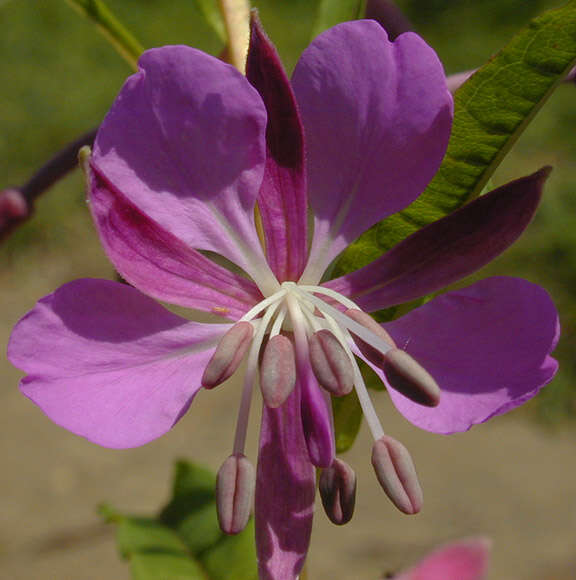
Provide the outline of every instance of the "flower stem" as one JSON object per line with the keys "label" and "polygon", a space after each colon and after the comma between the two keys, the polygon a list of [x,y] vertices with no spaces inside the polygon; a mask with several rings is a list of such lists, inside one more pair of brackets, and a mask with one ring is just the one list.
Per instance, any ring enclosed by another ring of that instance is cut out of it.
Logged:
{"label": "flower stem", "polygon": [[249,41],[249,30],[250,4],[249,0],[219,0],[219,5],[228,39],[228,48],[229,62],[242,72],[245,73],[246,58]]}
{"label": "flower stem", "polygon": [[129,65],[135,70],[137,69],[137,61],[144,48],[136,39],[128,29],[118,20],[112,12],[102,0],[68,0],[68,3],[74,8],[93,22],[99,30],[110,42]]}

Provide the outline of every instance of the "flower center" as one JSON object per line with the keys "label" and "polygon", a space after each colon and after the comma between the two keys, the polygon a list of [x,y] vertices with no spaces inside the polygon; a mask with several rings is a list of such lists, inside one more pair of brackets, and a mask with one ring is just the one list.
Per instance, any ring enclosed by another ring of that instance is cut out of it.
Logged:
{"label": "flower center", "polygon": [[[397,348],[392,338],[370,315],[364,312],[350,299],[328,288],[286,281],[273,293],[249,310],[223,337],[205,370],[202,382],[204,387],[211,388],[223,382],[234,373],[248,351],[244,382],[235,435],[229,480],[234,482],[241,462],[245,460],[244,452],[253,388],[258,378],[264,402],[270,408],[280,407],[292,393],[300,376],[305,382],[312,371],[319,385],[333,396],[343,396],[355,389],[365,418],[374,439],[372,460],[379,482],[397,507],[407,513],[417,513],[421,504],[421,493],[412,461],[406,449],[397,441],[385,434],[370,397],[357,361],[358,356],[383,371],[388,385],[418,403],[433,406],[439,402],[439,389],[433,378],[407,353]],[[225,500],[230,494],[222,493],[222,518],[226,522],[235,520],[225,509]],[[236,529],[231,524],[225,528]]]}
{"label": "flower center", "polygon": [[360,355],[376,366],[384,369],[393,386],[412,399],[425,404],[435,404],[438,396],[438,388],[432,378],[406,353],[398,349],[386,331],[352,301],[339,293],[321,286],[301,285],[291,281],[282,282],[279,290],[267,297],[247,312],[232,328],[222,340],[213,358],[207,366],[203,381],[204,387],[211,388],[227,379],[238,367],[244,355],[248,351],[247,364],[234,444],[234,453],[241,455],[244,451],[253,387],[258,377],[264,401],[269,407],[278,407],[288,398],[299,376],[304,376],[311,368],[320,386],[333,395],[342,396],[355,389],[367,423],[375,440],[379,439],[385,434],[376,414],[356,359]]}

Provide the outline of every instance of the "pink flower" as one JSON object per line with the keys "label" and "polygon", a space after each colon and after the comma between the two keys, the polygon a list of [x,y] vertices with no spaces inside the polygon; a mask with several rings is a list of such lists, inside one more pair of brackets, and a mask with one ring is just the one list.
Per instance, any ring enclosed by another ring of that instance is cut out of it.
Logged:
{"label": "pink flower", "polygon": [[[168,432],[183,416],[201,386],[216,387],[236,370],[244,354],[248,354],[233,452],[220,471],[218,490],[221,525],[232,533],[242,528],[249,514],[255,474],[243,451],[252,391],[258,375],[264,399],[255,505],[260,578],[289,580],[298,576],[308,548],[315,492],[314,465],[326,468],[320,485],[330,518],[341,524],[351,516],[355,485],[353,471],[335,456],[329,394],[342,395],[355,388],[374,438],[373,462],[380,482],[394,503],[407,514],[420,510],[422,497],[411,459],[403,445],[383,433],[355,359],[360,356],[380,375],[398,409],[417,426],[440,433],[461,431],[521,404],[552,379],[558,365],[549,355],[559,335],[556,311],[544,290],[515,278],[491,278],[434,299],[398,320],[379,326],[367,313],[432,293],[480,268],[510,245],[528,224],[538,203],[547,170],[508,184],[416,233],[370,265],[330,282],[323,282],[328,265],[363,231],[415,200],[438,169],[448,143],[453,105],[437,55],[416,34],[406,33],[392,43],[374,21],[358,21],[337,26],[318,37],[302,55],[290,83],[271,44],[255,22],[246,77],[215,58],[183,45],[149,50],[141,58],[139,72],[128,79],[98,132],[91,161],[86,163],[91,208],[104,248],[117,270],[133,287],[103,280],[83,279],[65,285],[44,299],[16,325],[9,347],[11,361],[27,373],[20,387],[54,422],[100,445],[117,448],[140,446]],[[231,321],[218,324],[191,322],[168,311],[151,298],[220,315]],[[254,224],[258,204],[265,249]],[[308,244],[308,208],[314,217],[313,233]]]}
{"label": "pink flower", "polygon": [[423,559],[414,567],[393,577],[394,580],[482,580],[486,575],[489,561],[490,545],[489,540],[482,538],[470,538],[449,543],[437,549]]}

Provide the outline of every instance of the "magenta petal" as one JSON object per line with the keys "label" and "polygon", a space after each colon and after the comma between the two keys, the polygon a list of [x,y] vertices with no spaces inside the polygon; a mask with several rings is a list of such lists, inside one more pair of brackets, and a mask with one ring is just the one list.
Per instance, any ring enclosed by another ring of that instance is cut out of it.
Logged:
{"label": "magenta petal", "polygon": [[549,355],[556,345],[559,334],[559,324],[556,310],[548,294],[540,287],[521,279],[506,277],[494,277],[483,280],[463,289],[444,294],[402,317],[384,325],[398,345],[414,357],[437,381],[442,391],[439,405],[433,409],[413,403],[392,389],[388,389],[395,406],[410,421],[422,429],[445,434],[463,431],[494,416],[507,412],[531,398],[552,379],[557,369],[557,361]]}
{"label": "magenta petal", "polygon": [[300,395],[297,387],[280,408],[272,409],[264,406],[262,419],[257,476],[255,505],[256,539],[260,580],[295,580],[302,569],[309,545],[313,516],[315,489],[315,476],[314,469],[309,460],[300,417]]}
{"label": "magenta petal", "polygon": [[533,174],[511,182],[477,199],[449,215],[414,233],[382,256],[363,268],[327,283],[328,287],[351,298],[364,310],[370,312],[415,299],[443,288],[474,272],[494,259],[514,242],[529,224],[540,201],[543,185],[551,169],[545,168]]}
{"label": "magenta petal", "polygon": [[111,261],[123,277],[140,290],[157,299],[187,307],[210,312],[234,319],[238,318],[262,298],[254,283],[219,266],[198,252],[187,246],[140,211],[125,197],[96,172],[89,169],[91,210],[103,244]]}
{"label": "magenta petal", "polygon": [[253,211],[264,169],[266,112],[259,94],[237,70],[213,57],[186,46],[169,46],[146,51],[139,60],[140,71],[128,79],[100,128],[95,142],[92,160],[94,167],[138,209],[192,248],[219,252],[251,273],[262,265],[263,257],[253,221]]}
{"label": "magenta petal", "polygon": [[453,542],[439,548],[427,556],[413,568],[397,576],[395,580],[482,580],[487,575],[490,551],[490,541],[483,538],[472,538]]}
{"label": "magenta petal", "polygon": [[302,55],[293,75],[293,86],[304,124],[308,159],[309,201],[316,218],[311,260],[315,274],[325,266],[352,241],[372,225],[405,207],[417,198],[438,169],[448,142],[452,117],[452,99],[447,89],[443,68],[434,51],[417,35],[407,32],[391,43],[384,30],[375,22],[366,20],[340,24],[319,36]]}
{"label": "magenta petal", "polygon": [[297,280],[303,271],[307,257],[307,211],[306,178],[304,167],[304,152],[303,129],[291,86],[275,49],[263,30],[257,18],[253,14],[251,26],[251,39],[247,62],[246,74],[249,81],[258,89],[268,112],[268,121],[266,134],[267,150],[266,168],[258,200],[266,243],[267,258],[274,273],[280,282],[287,280]]}
{"label": "magenta petal", "polygon": [[15,326],[8,348],[8,355],[12,363],[27,373],[21,384],[22,392],[32,400],[56,423],[77,434],[105,447],[122,448],[139,446],[166,433],[183,415],[200,386],[201,375],[217,341],[231,325],[192,323],[171,313],[135,289],[125,285],[105,280],[84,279],[68,283],[44,298]]}

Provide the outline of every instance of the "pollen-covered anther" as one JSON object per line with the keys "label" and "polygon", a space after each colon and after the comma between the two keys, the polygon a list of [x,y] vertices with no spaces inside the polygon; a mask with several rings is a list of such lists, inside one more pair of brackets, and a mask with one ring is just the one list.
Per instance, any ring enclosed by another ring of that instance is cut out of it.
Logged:
{"label": "pollen-covered anther", "polygon": [[223,464],[218,473],[216,487],[217,508],[219,524],[223,532],[230,534],[236,534],[243,530],[247,523],[250,516],[255,486],[255,471],[253,466],[243,454],[236,454],[230,456]]}
{"label": "pollen-covered anther", "polygon": [[335,396],[342,396],[350,393],[354,385],[354,370],[349,356],[336,336],[330,331],[325,328],[314,333],[309,340],[309,350],[311,366],[319,384]]}
{"label": "pollen-covered anther", "polygon": [[388,497],[400,511],[410,515],[418,513],[422,507],[423,499],[422,492],[411,456],[405,447],[399,442],[391,437],[384,435],[374,443],[372,453],[372,464],[379,482]]}
{"label": "pollen-covered anther", "polygon": [[349,465],[336,457],[331,466],[322,471],[319,482],[319,489],[325,511],[329,519],[336,525],[342,525],[350,521],[353,515],[355,504],[357,480],[355,473]]}
{"label": "pollen-covered anther", "polygon": [[[360,310],[354,309],[349,309],[344,313],[349,317],[369,330],[390,345],[391,348],[396,348],[395,342],[386,330],[368,314]],[[371,363],[380,368],[385,363],[385,354],[353,334],[354,342],[362,353]]]}
{"label": "pollen-covered anther", "polygon": [[265,405],[271,408],[278,408],[283,404],[293,390],[296,380],[296,368],[294,350],[292,342],[289,338],[283,335],[276,335],[269,339],[264,351],[260,368],[260,386]]}
{"label": "pollen-covered anther", "polygon": [[382,367],[390,386],[411,400],[419,404],[431,407],[439,405],[441,392],[438,385],[432,376],[412,357],[407,352],[397,348],[393,348],[386,353],[385,361]]}
{"label": "pollen-covered anther", "polygon": [[254,331],[251,322],[242,321],[235,324],[221,339],[212,357],[206,367],[201,382],[204,388],[210,389],[219,385],[229,378],[238,368],[250,344]]}

